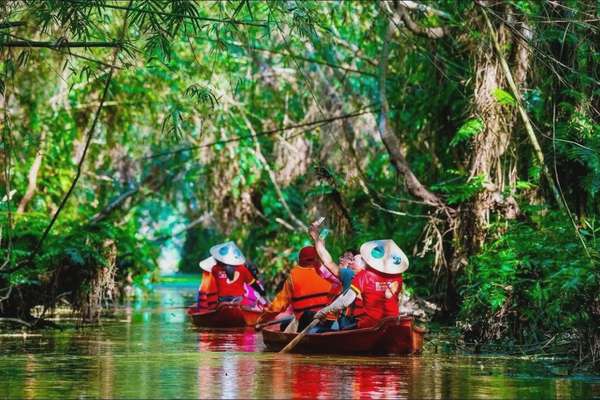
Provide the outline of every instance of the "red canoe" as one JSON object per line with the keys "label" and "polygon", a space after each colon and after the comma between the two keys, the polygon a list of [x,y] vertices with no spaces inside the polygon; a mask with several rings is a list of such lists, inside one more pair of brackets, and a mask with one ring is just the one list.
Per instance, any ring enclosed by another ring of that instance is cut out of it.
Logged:
{"label": "red canoe", "polygon": [[[385,318],[374,327],[306,335],[296,346],[293,351],[303,353],[348,354],[416,354],[421,352],[423,345],[423,339],[426,329],[415,326],[413,317]],[[284,333],[279,331],[279,325],[263,328],[263,341],[269,350],[279,351],[295,337],[298,333]]]}
{"label": "red canoe", "polygon": [[194,324],[198,327],[221,328],[233,328],[251,326],[255,326],[262,313],[259,311],[243,308],[238,304],[221,303],[216,310],[206,311],[199,311],[193,306],[188,309],[187,313],[191,317]]}

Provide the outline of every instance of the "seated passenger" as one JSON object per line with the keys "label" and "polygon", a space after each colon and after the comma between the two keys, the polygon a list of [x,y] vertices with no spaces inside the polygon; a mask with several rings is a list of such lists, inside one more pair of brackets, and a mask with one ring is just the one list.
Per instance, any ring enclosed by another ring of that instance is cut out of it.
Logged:
{"label": "seated passenger", "polygon": [[231,302],[241,303],[245,293],[244,284],[248,285],[264,296],[264,289],[257,282],[253,275],[244,264],[246,260],[238,247],[232,241],[214,246],[210,250],[211,256],[215,259],[216,263],[212,270],[212,275],[215,280],[218,294],[218,303]]}
{"label": "seated passenger", "polygon": [[399,313],[399,305],[402,294],[402,273],[408,269],[409,264],[406,256],[393,240],[378,240],[365,243],[360,248],[361,256],[368,266],[353,278],[350,288],[334,302],[317,313],[314,317],[326,320],[328,313],[337,312],[352,306],[351,314],[356,320],[358,329],[376,325],[382,319],[388,317],[397,317]]}
{"label": "seated passenger", "polygon": [[[325,246],[325,238],[319,234],[319,227],[321,220],[312,224],[309,230],[309,233],[314,242],[317,253],[323,264],[341,284],[343,293],[349,289],[354,276],[365,268],[365,264],[358,252],[352,249],[346,250],[339,261],[339,266],[335,262]],[[348,329],[356,326],[356,320],[350,315],[351,310],[347,309],[339,315],[337,327],[333,328],[341,330]]]}
{"label": "seated passenger", "polygon": [[[245,307],[258,311],[262,311],[268,304],[267,300],[251,286],[246,283],[245,282],[244,287],[245,293],[241,304]],[[250,261],[246,260],[246,266],[256,280],[256,284],[260,286],[264,291],[264,287],[259,279],[259,275],[258,268]]]}
{"label": "seated passenger", "polygon": [[200,261],[199,265],[202,271],[201,282],[198,292],[197,309],[199,311],[206,311],[215,309],[217,305],[217,290],[216,283],[211,273],[212,269],[216,263],[213,257],[208,258]]}
{"label": "seated passenger", "polygon": [[[298,265],[291,269],[288,279],[285,282],[281,290],[268,308],[265,314],[260,318],[259,323],[266,322],[287,309],[288,305],[291,305],[293,313],[298,324],[298,331],[303,330],[312,320],[316,312],[327,305],[338,291],[336,286],[322,277],[318,271],[321,264],[314,247],[310,246],[302,248],[299,254]],[[336,318],[329,318],[320,328],[320,330],[326,330]]]}

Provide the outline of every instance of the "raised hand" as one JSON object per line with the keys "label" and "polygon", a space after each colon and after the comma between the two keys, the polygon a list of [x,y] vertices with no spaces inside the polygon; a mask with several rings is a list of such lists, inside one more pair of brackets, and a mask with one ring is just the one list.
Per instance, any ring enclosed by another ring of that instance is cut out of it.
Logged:
{"label": "raised hand", "polygon": [[319,238],[319,228],[324,219],[325,218],[321,217],[310,225],[309,230],[309,234],[312,239],[316,242]]}

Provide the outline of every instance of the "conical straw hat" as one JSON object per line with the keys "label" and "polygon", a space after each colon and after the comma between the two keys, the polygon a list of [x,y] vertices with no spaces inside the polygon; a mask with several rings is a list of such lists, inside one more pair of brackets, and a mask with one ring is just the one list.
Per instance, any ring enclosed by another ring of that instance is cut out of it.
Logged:
{"label": "conical straw hat", "polygon": [[240,265],[245,263],[245,258],[241,251],[233,241],[224,243],[211,247],[210,252],[211,256],[218,261],[222,262],[223,264],[234,265]]}
{"label": "conical straw hat", "polygon": [[380,240],[370,241],[363,244],[360,249],[361,256],[366,263],[375,270],[388,274],[399,274],[407,270],[409,266],[408,258],[405,254],[393,240],[387,239],[389,240]]}
{"label": "conical straw hat", "polygon": [[216,259],[211,256],[201,261],[200,260],[199,265],[201,269],[210,273],[212,270],[212,269],[216,263]]}

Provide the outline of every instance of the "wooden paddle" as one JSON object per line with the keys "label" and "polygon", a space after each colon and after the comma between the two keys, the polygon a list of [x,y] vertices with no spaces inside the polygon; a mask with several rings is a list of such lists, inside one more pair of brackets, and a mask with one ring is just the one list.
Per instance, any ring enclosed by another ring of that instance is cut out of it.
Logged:
{"label": "wooden paddle", "polygon": [[274,320],[264,323],[256,324],[255,326],[255,330],[259,331],[263,329],[265,327],[273,325],[282,323],[293,320],[293,316],[288,316],[290,317],[286,317]]}
{"label": "wooden paddle", "polygon": [[319,323],[319,319],[314,319],[306,328],[291,341],[278,353],[287,353],[291,351],[306,335],[309,331],[309,330],[315,326]]}

